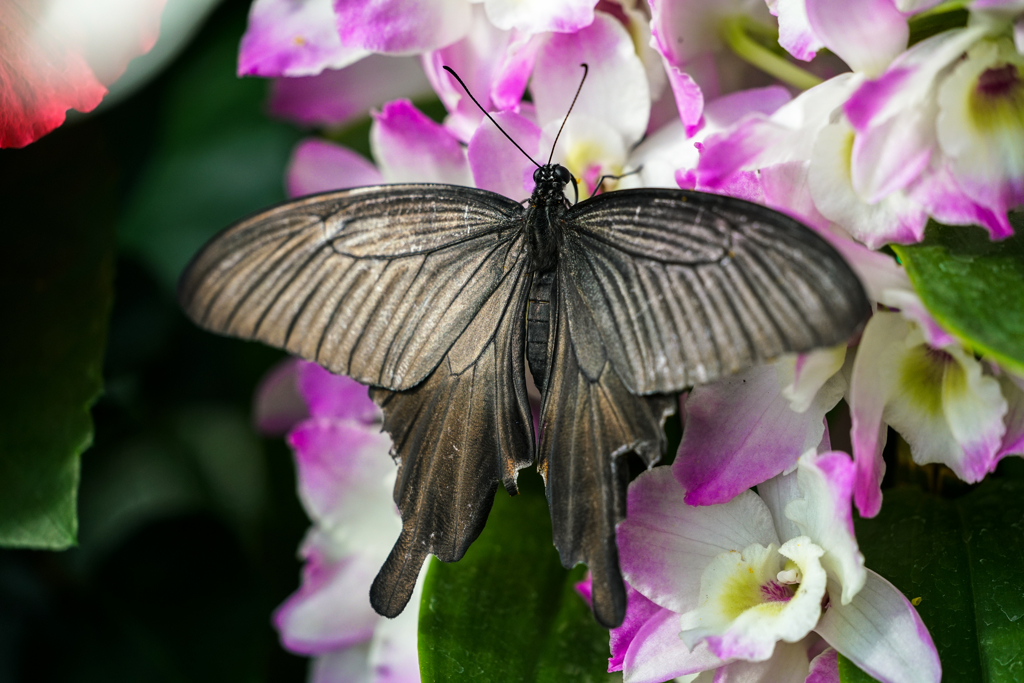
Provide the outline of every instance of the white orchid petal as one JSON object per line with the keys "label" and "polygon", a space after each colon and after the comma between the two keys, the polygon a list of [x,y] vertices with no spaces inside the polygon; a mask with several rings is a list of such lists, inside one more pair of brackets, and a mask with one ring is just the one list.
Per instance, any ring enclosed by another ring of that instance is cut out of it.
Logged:
{"label": "white orchid petal", "polygon": [[825,550],[821,562],[826,571],[838,580],[842,587],[841,602],[847,605],[861,589],[866,579],[863,554],[859,550],[854,533],[851,502],[855,476],[855,463],[843,452],[832,452],[819,455],[812,450],[804,454],[799,461],[797,472],[800,497],[787,505],[785,513],[802,532]]}
{"label": "white orchid petal", "polygon": [[815,630],[830,645],[866,672],[883,682],[920,683],[938,683],[941,677],[941,667],[935,647],[926,627],[909,601],[890,583],[873,571],[868,570],[865,586],[847,606],[832,601]]}

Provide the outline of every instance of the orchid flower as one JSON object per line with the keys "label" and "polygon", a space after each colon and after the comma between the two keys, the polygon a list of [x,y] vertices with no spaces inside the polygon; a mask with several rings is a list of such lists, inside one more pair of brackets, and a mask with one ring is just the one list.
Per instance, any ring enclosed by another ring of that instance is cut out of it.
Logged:
{"label": "orchid flower", "polygon": [[625,623],[612,635],[612,670],[622,669],[627,683],[655,681],[709,670],[728,677],[746,671],[751,680],[802,681],[808,676],[820,639],[881,681],[939,681],[940,666],[932,640],[913,607],[892,585],[866,567],[853,535],[851,503],[855,465],[844,452],[818,454],[812,449],[801,456],[795,472],[778,476],[722,504],[694,508],[684,501],[685,493],[667,468],[653,468],[630,484],[627,519],[617,528],[623,574],[640,599],[631,594]]}
{"label": "orchid flower", "polygon": [[369,398],[365,387],[346,377],[332,375],[315,364],[291,360],[270,375],[260,391],[256,406],[264,428],[280,427],[280,417],[297,415],[292,397],[299,394],[309,415],[290,430],[287,439],[295,454],[300,498],[313,523],[298,553],[305,562],[300,589],[275,611],[273,621],[287,650],[314,656],[309,679],[315,683],[354,679],[371,683],[419,681],[416,639],[420,583],[406,611],[393,621],[376,615],[369,602],[369,588],[376,573],[391,549],[391,540],[400,532],[401,520],[390,495],[397,471],[389,456],[391,441],[379,428],[379,411]]}

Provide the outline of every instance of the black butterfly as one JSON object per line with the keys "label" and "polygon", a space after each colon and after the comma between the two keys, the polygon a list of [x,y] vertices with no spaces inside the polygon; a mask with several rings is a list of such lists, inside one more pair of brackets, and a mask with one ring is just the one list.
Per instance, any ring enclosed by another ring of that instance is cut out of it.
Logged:
{"label": "black butterfly", "polygon": [[400,470],[393,495],[402,515],[403,531],[371,587],[371,601],[377,612],[393,618],[404,609],[428,553],[448,562],[459,560],[482,530],[499,482],[514,496],[517,471],[533,463],[537,456],[525,379],[527,365],[543,395],[538,468],[545,479],[555,544],[566,568],[585,561],[592,573],[594,615],[607,628],[621,624],[626,604],[615,539],[615,525],[625,517],[626,468],[618,457],[633,451],[651,466],[664,450],[663,420],[674,412],[676,393],[781,355],[845,342],[871,313],[860,282],[836,251],[809,229],[785,215],[740,199],[681,190],[637,189],[607,193],[570,205],[562,191],[573,178],[565,167],[549,163],[535,171],[536,188],[526,205],[485,190],[438,184],[383,185],[330,192],[281,204],[229,227],[205,246],[183,273],[179,286],[179,302],[196,324],[218,333],[263,341],[369,385],[372,398],[382,407]]}

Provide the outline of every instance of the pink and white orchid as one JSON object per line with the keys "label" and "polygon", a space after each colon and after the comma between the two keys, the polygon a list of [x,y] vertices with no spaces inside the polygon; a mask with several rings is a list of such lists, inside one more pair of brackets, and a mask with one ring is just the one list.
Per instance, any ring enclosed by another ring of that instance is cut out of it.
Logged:
{"label": "pink and white orchid", "polygon": [[287,399],[297,393],[304,401],[309,416],[290,430],[287,439],[295,454],[300,498],[313,523],[299,551],[304,563],[301,588],[276,610],[273,620],[286,649],[314,657],[309,679],[316,683],[359,680],[369,683],[403,683],[420,680],[416,644],[419,586],[408,607],[396,620],[385,619],[376,614],[369,603],[369,587],[402,524],[391,494],[397,469],[389,456],[391,441],[379,428],[379,409],[370,401],[365,387],[348,378],[330,374],[315,364],[292,360],[270,375],[261,392],[256,409],[266,424],[285,414],[295,414]]}
{"label": "pink and white orchid", "polygon": [[694,508],[684,501],[685,493],[667,468],[656,468],[640,476],[630,485],[627,518],[617,529],[623,571],[632,589],[625,623],[613,633],[610,671],[622,669],[626,683],[653,682],[700,672],[730,679],[802,682],[813,672],[832,666],[828,661],[813,661],[822,651],[821,640],[881,681],[933,682],[940,679],[940,664],[931,638],[910,602],[883,578],[866,568],[853,535],[851,504],[855,466],[844,452],[817,454],[812,450],[800,457],[796,472],[774,478],[722,504]]}

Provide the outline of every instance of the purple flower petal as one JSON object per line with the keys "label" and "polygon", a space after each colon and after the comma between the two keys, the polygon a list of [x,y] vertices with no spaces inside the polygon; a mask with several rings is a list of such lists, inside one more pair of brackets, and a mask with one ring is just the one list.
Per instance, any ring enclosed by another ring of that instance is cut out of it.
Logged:
{"label": "purple flower petal", "polygon": [[777,0],[777,13],[779,28],[779,44],[796,58],[805,61],[810,61],[824,45],[821,40],[813,31],[808,18],[805,0]]}
{"label": "purple flower petal", "polygon": [[697,645],[691,653],[679,637],[680,627],[680,615],[668,609],[661,609],[644,624],[634,637],[623,661],[623,683],[660,683],[673,678],[716,668],[723,662],[711,654],[705,642]]}
{"label": "purple flower petal", "polygon": [[369,640],[380,618],[370,606],[368,596],[369,588],[378,568],[363,558],[353,556],[333,562],[315,554],[307,547],[307,565],[303,569],[303,585],[277,609],[273,616],[273,622],[280,635],[283,646],[290,651],[305,654],[319,654]]}
{"label": "purple flower petal", "polygon": [[371,424],[380,421],[380,409],[369,399],[367,387],[348,377],[334,374],[313,363],[301,361],[298,373],[298,387],[313,417],[355,420],[364,424]]}
{"label": "purple flower petal", "polygon": [[295,452],[298,474],[300,497],[309,515],[326,532],[351,519],[373,517],[345,535],[344,543],[349,551],[372,556],[382,562],[402,527],[394,505],[387,494],[390,486],[388,479],[395,469],[390,457],[391,442],[388,436],[370,427],[355,422],[325,418],[314,418],[303,423],[289,434],[288,442]]}
{"label": "purple flower petal", "polygon": [[277,79],[272,83],[268,105],[271,114],[308,126],[339,126],[368,114],[371,108],[382,106],[385,102],[398,98],[413,99],[431,94],[431,87],[418,61],[412,58],[371,55],[343,69],[328,69],[316,76]]}
{"label": "purple flower petal", "polygon": [[672,471],[686,490],[686,502],[692,505],[710,505],[727,501],[739,493],[776,475],[795,464],[802,453],[818,444],[822,436],[824,415],[839,398],[831,395],[827,401],[817,401],[806,413],[795,413],[782,395],[776,369],[770,365],[751,369],[709,385],[695,387],[683,405],[684,434]]}
{"label": "purple flower petal", "polygon": [[593,23],[595,0],[562,0],[558,2],[551,2],[547,0],[483,0],[489,20],[496,26],[505,30],[516,29],[527,34],[533,34],[545,32],[575,33]]}
{"label": "purple flower petal", "polygon": [[913,199],[927,210],[934,219],[945,224],[958,225],[980,225],[988,230],[992,239],[997,239],[1013,234],[1013,229],[1004,211],[981,205],[968,196],[956,182],[947,164],[941,164],[925,173],[915,184],[908,188],[908,192]]}
{"label": "purple flower petal", "polygon": [[630,145],[639,140],[645,132],[650,113],[650,95],[643,65],[635,51],[632,40],[622,24],[606,13],[597,12],[593,24],[575,34],[553,34],[538,52],[531,87],[540,127],[566,116],[583,74],[580,63],[589,64],[587,82],[576,102],[573,113],[588,116],[606,123],[619,132]]}
{"label": "purple flower petal", "polygon": [[745,116],[752,113],[758,113],[769,116],[781,107],[792,100],[790,92],[782,86],[775,85],[765,87],[747,89],[721,96],[707,103],[704,109],[704,116],[709,125],[721,129],[727,128],[738,122]]}
{"label": "purple flower petal", "polygon": [[375,114],[370,136],[371,149],[386,180],[393,183],[408,182],[435,182],[471,186],[472,179],[465,150],[454,136],[443,126],[434,122],[405,100],[388,103],[379,114]]}
{"label": "purple flower petal", "polygon": [[699,596],[701,574],[709,561],[724,552],[742,549],[752,544],[770,545],[779,541],[768,509],[756,494],[746,491],[724,505],[697,507],[686,504],[683,491],[668,467],[656,467],[640,475],[630,486],[628,494],[628,517],[616,528],[622,571],[631,585],[657,604],[681,614],[695,607]]}
{"label": "purple flower petal", "polygon": [[999,377],[1003,395],[1007,401],[1008,409],[1004,419],[1006,429],[998,455],[999,459],[1007,455],[1024,455],[1024,379],[1010,375],[1008,372],[1003,371]]}
{"label": "purple flower petal", "polygon": [[[528,198],[534,187],[533,173],[536,168],[530,160],[521,154],[490,121],[485,121],[476,131],[469,143],[468,158],[476,187],[489,190],[517,200]],[[511,138],[533,157],[537,157],[541,133],[539,128],[523,116],[510,112],[501,112],[494,115],[495,119]]]}
{"label": "purple flower petal", "polygon": [[441,67],[448,66],[456,71],[483,107],[490,112],[495,108],[490,98],[490,91],[512,38],[509,32],[500,30],[487,20],[482,4],[473,7],[471,26],[468,35],[458,42],[423,56],[423,65],[432,86],[450,113],[444,124],[462,141],[468,141],[484,117],[482,113],[463,88]]}
{"label": "purple flower petal", "polygon": [[[608,672],[621,671],[627,652],[635,637],[644,625],[663,609],[626,583],[627,606],[624,621],[618,628],[610,629],[610,654]],[[677,621],[676,627],[678,631],[678,615],[676,615]]]}
{"label": "purple flower petal", "polygon": [[810,665],[810,671],[804,683],[841,683],[838,664],[838,652],[832,648],[828,648],[811,660]]}
{"label": "purple flower petal", "polygon": [[670,64],[666,63],[666,69],[681,121],[688,129],[697,125],[701,118],[704,108],[704,96],[702,90],[696,82],[689,74]]}
{"label": "purple flower petal", "polygon": [[806,638],[796,643],[781,641],[776,644],[775,652],[771,658],[764,662],[734,661],[728,663],[716,672],[723,680],[732,683],[805,683],[809,668],[806,643],[808,639]]}
{"label": "purple flower petal", "polygon": [[807,0],[806,5],[807,16],[811,30],[822,42],[855,70],[866,73],[870,76],[882,73],[892,60],[906,49],[909,32],[906,20],[893,5],[891,0],[864,0],[853,9],[842,0]]}
{"label": "purple flower petal", "polygon": [[296,197],[338,189],[379,184],[383,183],[383,176],[372,163],[356,152],[319,138],[311,138],[302,141],[294,149],[286,171],[286,185],[289,196]]}
{"label": "purple flower petal", "polygon": [[469,2],[462,0],[333,0],[337,28],[343,44],[374,52],[401,55],[410,55],[434,50],[451,44],[462,38],[469,31],[471,10]]}
{"label": "purple flower petal", "polygon": [[300,359],[290,358],[274,366],[262,378],[255,392],[253,408],[253,423],[257,431],[266,436],[281,436],[298,423],[309,417],[309,411],[305,402],[298,389],[298,376]]}
{"label": "purple flower petal", "polygon": [[935,647],[928,631],[910,602],[891,584],[873,571],[868,570],[866,584],[847,606],[832,601],[815,630],[834,648],[866,672],[884,683],[894,682],[909,683],[938,683],[941,677],[941,667]]}
{"label": "purple flower petal", "polygon": [[315,75],[325,69],[339,69],[355,62],[368,54],[365,50],[350,46],[344,47],[334,24],[334,14],[330,0],[255,0],[250,11],[247,30],[242,39],[239,53],[238,74],[272,77],[283,76],[306,76]]}

